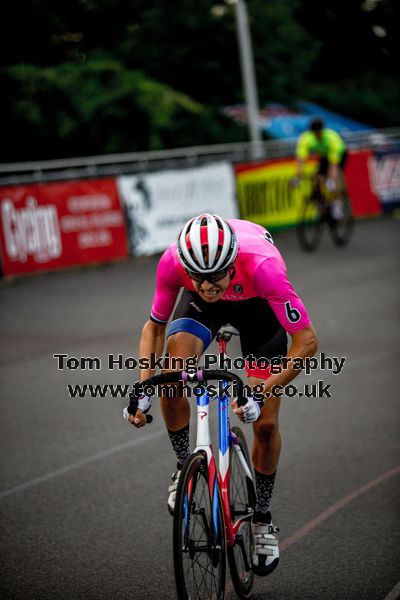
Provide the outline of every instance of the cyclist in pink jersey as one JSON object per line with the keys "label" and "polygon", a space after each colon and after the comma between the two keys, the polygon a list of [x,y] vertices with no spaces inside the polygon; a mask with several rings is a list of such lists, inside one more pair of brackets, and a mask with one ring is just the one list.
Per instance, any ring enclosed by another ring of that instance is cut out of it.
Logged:
{"label": "cyclist in pink jersey", "polygon": [[[262,383],[266,402],[259,402],[250,398],[245,408],[239,408],[233,403],[234,411],[242,422],[253,423],[254,439],[252,456],[256,483],[256,504],[253,519],[254,546],[253,569],[257,575],[267,575],[277,566],[279,558],[278,540],[269,509],[280,452],[281,440],[278,424],[280,397],[271,393],[274,386],[286,386],[299,372],[288,359],[282,371],[273,375],[265,364],[256,363],[258,358],[271,359],[279,357],[304,358],[312,356],[317,350],[316,334],[306,310],[287,278],[285,264],[268,231],[256,224],[236,219],[226,221],[220,217],[205,213],[189,221],[180,232],[177,243],[169,246],[160,259],[157,271],[157,282],[150,318],[143,327],[139,350],[140,357],[150,357],[151,353],[162,356],[165,338],[167,342],[166,349],[171,357],[200,357],[209,345],[221,326],[228,322],[239,330],[242,353],[245,358],[252,357],[256,359],[245,363],[250,387]],[[187,398],[180,397],[171,399],[161,398],[162,412],[178,463],[169,490],[168,509],[173,514],[177,484],[183,462],[189,454],[189,431],[190,407]],[[139,400],[139,408],[135,416],[124,415],[137,428],[146,424],[145,414],[151,405],[151,398],[144,397]],[[154,373],[148,369],[141,374],[143,380]],[[287,351],[287,334],[291,335],[291,346]],[[183,287],[183,292],[174,311],[178,294]]]}

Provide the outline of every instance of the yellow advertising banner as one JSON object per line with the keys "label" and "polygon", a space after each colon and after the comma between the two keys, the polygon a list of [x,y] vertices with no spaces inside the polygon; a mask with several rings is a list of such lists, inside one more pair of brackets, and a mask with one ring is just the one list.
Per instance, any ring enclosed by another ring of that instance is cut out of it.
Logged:
{"label": "yellow advertising banner", "polygon": [[308,161],[303,172],[304,178],[300,186],[293,188],[290,181],[296,174],[296,161],[292,159],[278,159],[255,164],[250,163],[237,165],[235,169],[237,193],[241,218],[258,223],[268,228],[276,228],[285,227],[297,224],[299,220],[301,204],[305,194],[311,193],[312,177],[316,168],[316,161]]}

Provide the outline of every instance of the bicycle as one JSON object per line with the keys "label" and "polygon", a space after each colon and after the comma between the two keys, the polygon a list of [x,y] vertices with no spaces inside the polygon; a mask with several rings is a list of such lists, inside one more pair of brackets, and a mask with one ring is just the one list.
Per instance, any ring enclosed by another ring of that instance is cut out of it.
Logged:
{"label": "bicycle", "polygon": [[[324,225],[327,225],[332,238],[335,244],[339,246],[345,246],[350,240],[352,234],[354,222],[351,205],[343,175],[341,173],[341,180],[339,185],[340,191],[339,197],[336,198],[336,207],[332,201],[332,194],[326,187],[324,177],[318,173],[313,177],[311,192],[306,194],[301,205],[299,221],[297,227],[297,231],[299,242],[302,248],[307,251],[315,251],[320,242]],[[334,207],[339,212],[338,216],[334,214]]]}
{"label": "bicycle", "polygon": [[[226,576],[226,557],[229,565],[233,586],[239,598],[244,600],[250,597],[254,576],[251,566],[253,543],[251,523],[255,502],[255,489],[247,444],[241,429],[237,426],[230,428],[228,396],[223,392],[216,395],[218,402],[219,432],[219,465],[215,460],[210,437],[209,422],[210,393],[205,389],[196,394],[197,408],[197,441],[196,448],[183,465],[180,476],[176,496],[173,529],[173,546],[175,581],[179,600],[213,599],[220,600],[224,599]],[[229,381],[237,385],[237,402],[240,407],[248,402],[244,395],[244,384],[236,374],[223,370],[206,370],[200,368],[193,372],[181,371],[156,375],[141,383],[143,387],[179,382],[204,383],[213,380],[221,381],[223,389]],[[231,326],[223,326],[217,335],[220,353],[224,356],[231,337],[240,333]]]}

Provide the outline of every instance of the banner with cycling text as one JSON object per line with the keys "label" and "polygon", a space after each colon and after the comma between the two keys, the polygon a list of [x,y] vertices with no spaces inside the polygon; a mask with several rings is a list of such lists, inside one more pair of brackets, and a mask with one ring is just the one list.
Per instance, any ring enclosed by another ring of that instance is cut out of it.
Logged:
{"label": "banner with cycling text", "polygon": [[[300,218],[301,206],[304,196],[311,193],[313,182],[313,176],[317,168],[318,163],[316,159],[307,161],[303,172],[304,176],[299,186],[293,187],[290,182],[296,174],[296,162],[294,158],[285,158],[253,163],[240,164],[235,167],[238,200],[241,217],[258,223],[270,229],[287,227],[297,224]],[[354,216],[367,216],[379,214],[381,210],[379,200],[372,189],[368,169],[368,159],[372,153],[368,151],[350,152],[346,169],[346,180]]]}
{"label": "banner with cycling text", "polygon": [[189,169],[173,170],[129,176],[122,176],[117,179],[119,192],[125,207],[127,222],[130,251],[133,255],[150,255],[165,250],[169,244],[174,242],[181,227],[192,217],[202,212],[216,213],[226,218],[233,218],[238,216],[237,206],[235,198],[235,182],[233,167],[226,162]]}
{"label": "banner with cycling text", "polygon": [[125,223],[114,179],[100,179],[69,182],[28,185],[0,188],[0,241],[4,275],[13,275],[87,263],[108,261],[113,259],[127,256],[127,244]]}

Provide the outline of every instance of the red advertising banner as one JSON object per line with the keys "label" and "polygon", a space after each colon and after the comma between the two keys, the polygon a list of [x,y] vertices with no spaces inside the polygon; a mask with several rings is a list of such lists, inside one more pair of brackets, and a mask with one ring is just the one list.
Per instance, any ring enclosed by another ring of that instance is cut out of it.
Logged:
{"label": "red advertising banner", "polygon": [[114,179],[101,179],[31,185],[0,188],[0,242],[4,275],[13,275],[94,262],[103,262],[127,256],[127,239],[124,218]]}
{"label": "red advertising banner", "polygon": [[372,151],[366,150],[349,152],[348,159],[345,169],[346,178],[349,196],[352,202],[353,214],[357,217],[380,215],[382,211],[379,199],[374,191],[370,178],[369,165],[369,160],[373,155]]}

